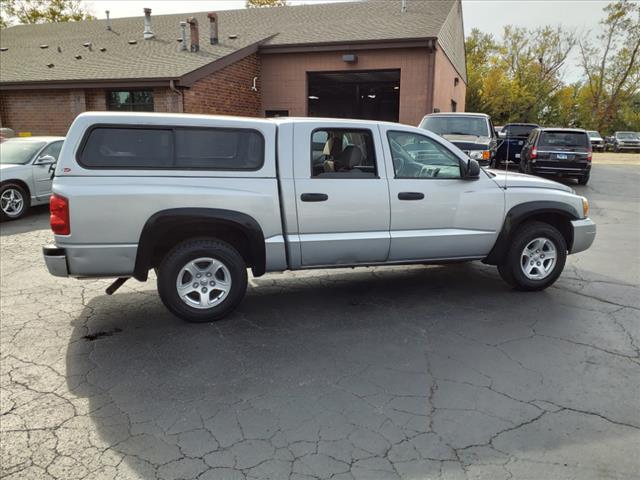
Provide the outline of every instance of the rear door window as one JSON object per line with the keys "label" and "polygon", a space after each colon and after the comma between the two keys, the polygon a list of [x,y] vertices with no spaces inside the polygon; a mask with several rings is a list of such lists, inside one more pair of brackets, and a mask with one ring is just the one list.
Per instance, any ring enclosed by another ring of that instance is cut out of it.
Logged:
{"label": "rear door window", "polygon": [[543,131],[540,136],[538,146],[541,147],[551,148],[556,147],[578,147],[587,148],[589,144],[589,140],[586,133],[577,132]]}
{"label": "rear door window", "polygon": [[312,177],[329,178],[374,178],[378,176],[373,138],[371,131],[359,129],[320,129],[313,132],[311,142],[311,165]]}

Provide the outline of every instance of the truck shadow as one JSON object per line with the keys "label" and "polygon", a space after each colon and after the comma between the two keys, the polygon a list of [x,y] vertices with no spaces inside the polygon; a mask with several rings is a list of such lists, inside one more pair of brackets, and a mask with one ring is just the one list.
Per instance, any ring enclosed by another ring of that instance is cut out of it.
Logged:
{"label": "truck shadow", "polygon": [[49,229],[49,205],[39,205],[41,206],[32,207],[23,218],[17,220],[5,221],[0,221],[0,237],[5,237],[13,235],[27,233],[38,230]]}
{"label": "truck shadow", "polygon": [[[152,290],[92,298],[76,321],[67,354],[68,389],[89,400],[88,413],[103,442],[126,456],[124,464],[137,478],[154,478],[163,468],[178,468],[186,462],[197,472],[221,466],[260,478],[287,478],[292,471],[312,475],[350,471],[366,479],[385,471],[393,478],[390,461],[399,469],[415,468],[422,478],[460,471],[458,459],[469,464],[507,462],[509,455],[535,458],[536,450],[545,451],[549,461],[571,461],[554,457],[554,452],[594,448],[605,437],[630,433],[632,427],[621,427],[602,418],[631,423],[637,408],[609,371],[620,368],[629,352],[607,353],[589,346],[585,325],[597,330],[601,348],[625,335],[612,329],[607,305],[585,300],[562,288],[530,295],[509,291],[490,268],[462,265],[445,267],[324,271],[268,276],[255,280],[239,310],[226,320],[210,324],[186,324],[167,313]],[[621,391],[614,403],[599,393],[608,391]],[[234,472],[219,470],[233,479]]]}

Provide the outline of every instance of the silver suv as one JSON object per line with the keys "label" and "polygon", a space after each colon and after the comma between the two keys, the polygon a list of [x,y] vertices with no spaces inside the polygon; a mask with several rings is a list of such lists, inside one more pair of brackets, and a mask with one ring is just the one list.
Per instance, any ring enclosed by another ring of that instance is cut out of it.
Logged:
{"label": "silver suv", "polygon": [[151,269],[156,269],[159,295],[171,312],[189,321],[209,321],[221,318],[237,306],[246,292],[248,267],[256,277],[268,272],[322,267],[440,263],[480,260],[496,266],[507,283],[521,290],[541,290],[552,284],[562,272],[567,254],[586,250],[595,238],[595,225],[588,217],[588,202],[565,185],[527,175],[483,170],[457,147],[435,134],[415,127],[385,122],[299,118],[259,119],[165,114],[85,113],[72,124],[57,167],[51,204],[51,223],[56,243],[43,248],[48,271],[57,276],[118,278],[106,293],[112,293],[130,277],[145,282]]}

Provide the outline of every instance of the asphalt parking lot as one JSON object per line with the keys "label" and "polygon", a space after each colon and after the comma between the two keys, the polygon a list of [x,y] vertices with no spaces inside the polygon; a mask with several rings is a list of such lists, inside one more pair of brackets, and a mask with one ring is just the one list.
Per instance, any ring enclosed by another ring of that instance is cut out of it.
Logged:
{"label": "asphalt parking lot", "polygon": [[321,271],[272,275],[253,280],[243,305],[226,321],[201,325],[186,324],[167,313],[157,297],[154,283],[129,282],[111,298],[103,293],[109,282],[56,279],[47,274],[39,250],[49,237],[47,209],[39,208],[26,218],[0,226],[1,476],[10,479],[325,479],[632,479],[640,472],[640,163],[607,154],[598,156],[589,186],[573,188],[589,197],[599,230],[593,249],[571,258],[557,285],[540,294],[510,291],[492,268],[477,264],[468,265]]}

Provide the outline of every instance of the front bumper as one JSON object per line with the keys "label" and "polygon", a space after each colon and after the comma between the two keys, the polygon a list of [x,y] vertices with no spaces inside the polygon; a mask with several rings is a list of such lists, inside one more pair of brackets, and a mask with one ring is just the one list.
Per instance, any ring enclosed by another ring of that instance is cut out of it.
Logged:
{"label": "front bumper", "polygon": [[614,147],[618,149],[619,150],[640,150],[640,144],[619,144]]}
{"label": "front bumper", "polygon": [[47,245],[43,247],[43,254],[46,266],[50,274],[59,277],[67,277],[69,276],[66,253],[65,249],[57,247],[54,245]]}
{"label": "front bumper", "polygon": [[577,253],[588,249],[593,244],[596,234],[596,225],[589,217],[584,219],[571,221],[573,232],[573,244],[570,253]]}

